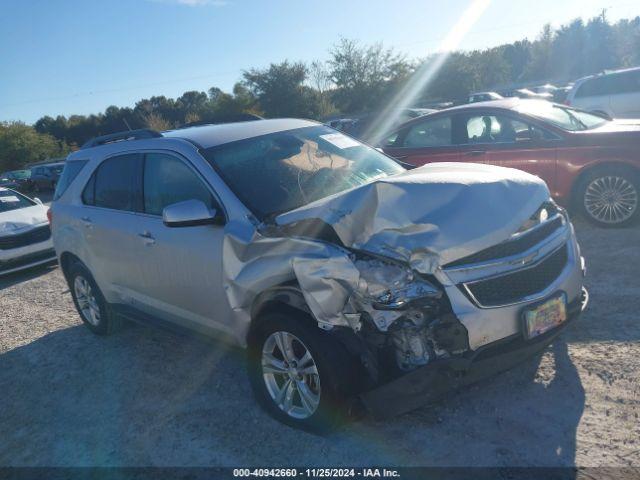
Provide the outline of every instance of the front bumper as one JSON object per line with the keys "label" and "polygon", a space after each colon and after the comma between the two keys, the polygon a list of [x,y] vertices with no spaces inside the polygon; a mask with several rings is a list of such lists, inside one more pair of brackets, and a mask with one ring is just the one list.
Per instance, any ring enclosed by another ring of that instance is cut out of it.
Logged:
{"label": "front bumper", "polygon": [[384,385],[360,395],[361,400],[366,409],[378,418],[390,417],[415,409],[440,398],[446,393],[464,386],[469,385],[507,370],[544,349],[548,345],[572,322],[583,312],[588,303],[588,292],[583,288],[581,295],[568,305],[568,319],[560,326],[544,334],[532,341],[527,341],[519,334],[491,344],[462,356],[439,360],[417,369]]}
{"label": "front bumper", "polygon": [[6,250],[0,250],[0,276],[1,276],[40,265],[42,265],[56,261],[56,255],[50,237],[48,240],[23,247]]}

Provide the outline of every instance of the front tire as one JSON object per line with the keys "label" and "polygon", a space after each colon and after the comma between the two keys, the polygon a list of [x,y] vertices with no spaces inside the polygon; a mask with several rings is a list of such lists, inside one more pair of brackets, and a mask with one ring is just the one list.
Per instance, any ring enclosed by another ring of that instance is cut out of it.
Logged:
{"label": "front tire", "polygon": [[92,276],[86,267],[78,261],[69,267],[68,276],[67,276],[74,304],[84,324],[94,333],[98,335],[108,335],[118,330],[121,324],[120,318],[114,313],[105,299]]}
{"label": "front tire", "polygon": [[639,203],[640,191],[640,181],[639,174],[632,169],[620,166],[611,166],[595,170],[586,175],[581,181],[577,191],[576,200],[584,217],[592,223],[605,228],[625,227],[637,221],[640,216],[640,207]]}
{"label": "front tire", "polygon": [[248,370],[252,388],[257,401],[273,418],[293,427],[319,433],[325,432],[335,427],[346,419],[346,405],[350,395],[348,386],[354,384],[349,377],[353,372],[354,361],[339,342],[328,333],[321,330],[303,315],[271,313],[263,317],[250,336]]}

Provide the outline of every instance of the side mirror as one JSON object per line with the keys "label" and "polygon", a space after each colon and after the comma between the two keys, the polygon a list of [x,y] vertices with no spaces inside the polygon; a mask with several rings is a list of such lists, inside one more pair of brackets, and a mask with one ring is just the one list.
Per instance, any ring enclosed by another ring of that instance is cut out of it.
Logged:
{"label": "side mirror", "polygon": [[215,209],[209,209],[203,201],[192,199],[170,205],[164,208],[163,213],[163,223],[169,227],[184,227],[204,225],[220,224],[224,223],[223,217],[219,215]]}
{"label": "side mirror", "polygon": [[33,198],[33,200],[36,204],[40,205],[43,205],[43,202],[38,197],[34,197],[36,198]]}

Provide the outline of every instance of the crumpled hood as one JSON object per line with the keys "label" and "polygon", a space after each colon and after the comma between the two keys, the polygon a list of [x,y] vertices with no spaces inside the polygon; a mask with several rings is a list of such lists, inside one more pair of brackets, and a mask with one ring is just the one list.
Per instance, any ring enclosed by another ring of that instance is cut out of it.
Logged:
{"label": "crumpled hood", "polygon": [[316,220],[330,226],[344,246],[367,251],[404,261],[422,273],[433,273],[438,267],[496,244],[508,238],[551,196],[546,184],[537,177],[518,170],[481,164],[463,163],[434,163],[391,177],[380,179],[363,186],[339,193],[278,216],[275,223],[281,226],[292,226],[302,221]]}

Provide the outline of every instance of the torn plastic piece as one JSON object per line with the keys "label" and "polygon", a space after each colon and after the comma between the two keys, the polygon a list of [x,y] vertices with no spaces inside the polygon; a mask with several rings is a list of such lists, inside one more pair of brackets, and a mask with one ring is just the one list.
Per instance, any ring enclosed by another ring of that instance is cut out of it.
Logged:
{"label": "torn plastic piece", "polygon": [[416,277],[409,267],[403,267],[397,264],[385,262],[377,259],[360,259],[355,262],[356,268],[360,271],[361,277],[359,292],[366,297],[373,299],[373,307],[378,310],[388,310],[403,309],[413,300],[425,297],[440,297],[442,292],[427,282]]}

